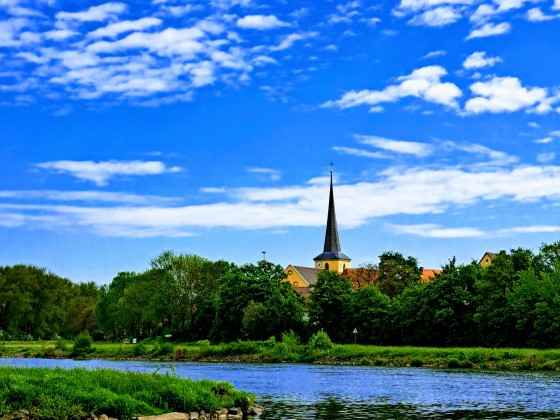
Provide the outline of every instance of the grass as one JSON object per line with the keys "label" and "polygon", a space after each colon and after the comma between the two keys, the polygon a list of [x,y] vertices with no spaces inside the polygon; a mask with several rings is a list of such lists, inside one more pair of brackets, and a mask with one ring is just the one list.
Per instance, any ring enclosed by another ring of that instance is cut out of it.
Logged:
{"label": "grass", "polygon": [[235,390],[230,383],[206,380],[196,381],[181,379],[172,375],[149,374],[133,372],[122,372],[105,369],[101,370],[24,368],[2,367],[0,371],[0,416],[7,415],[23,410],[28,410],[31,417],[38,419],[81,419],[93,412],[98,415],[104,414],[122,419],[127,419],[141,415],[155,415],[175,411],[185,412],[202,410],[213,412],[220,408],[233,406],[246,408],[255,402],[251,394]]}
{"label": "grass", "polygon": [[[146,340],[138,344],[128,344],[95,342],[93,351],[87,355],[88,358],[196,361],[255,362],[277,363],[282,362],[335,364],[385,366],[481,369],[519,370],[541,370],[556,371],[560,370],[560,350],[519,349],[507,348],[453,348],[394,346],[379,346],[352,344],[335,345],[329,351],[312,348],[287,339],[279,342],[271,339],[264,341],[240,341],[224,344],[211,345],[206,342],[172,342],[160,343],[155,340]],[[0,355],[16,357],[70,357],[73,342],[66,342],[67,352],[55,349],[55,341],[42,342],[7,342],[0,346]]]}

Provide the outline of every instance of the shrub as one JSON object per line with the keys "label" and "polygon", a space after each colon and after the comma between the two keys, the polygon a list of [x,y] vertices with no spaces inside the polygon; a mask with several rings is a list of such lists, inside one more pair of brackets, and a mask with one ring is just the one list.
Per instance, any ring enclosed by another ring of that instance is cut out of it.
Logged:
{"label": "shrub", "polygon": [[410,366],[415,367],[421,367],[423,365],[423,361],[421,359],[417,358],[413,358],[410,363]]}
{"label": "shrub", "polygon": [[138,344],[134,346],[132,351],[133,355],[137,356],[141,356],[146,354],[148,351],[146,346],[142,343],[138,343]]}
{"label": "shrub", "polygon": [[458,368],[459,366],[459,360],[456,358],[448,358],[447,367],[450,368]]}
{"label": "shrub", "polygon": [[83,357],[92,351],[93,351],[92,345],[93,341],[88,331],[82,331],[75,339],[72,351],[72,356],[79,356]]}
{"label": "shrub", "polygon": [[56,341],[55,344],[55,349],[58,349],[63,351],[67,351],[67,346],[63,339],[59,337]]}
{"label": "shrub", "polygon": [[266,348],[273,348],[276,344],[276,338],[273,336],[271,336],[268,340],[264,341],[263,344]]}
{"label": "shrub", "polygon": [[200,340],[195,343],[197,345],[203,347],[207,347],[211,345],[210,341],[205,339],[206,340]]}
{"label": "shrub", "polygon": [[300,340],[296,333],[292,330],[288,331],[290,332],[282,333],[281,340],[288,348],[290,351],[294,351],[298,348],[300,344]]}
{"label": "shrub", "polygon": [[459,363],[459,367],[462,368],[469,369],[474,367],[474,364],[469,360],[461,360]]}
{"label": "shrub", "polygon": [[317,351],[315,350],[324,351],[329,351],[333,346],[333,344],[329,337],[327,333],[321,329],[321,330],[311,336],[309,340],[308,345],[312,350]]}
{"label": "shrub", "polygon": [[153,354],[157,356],[170,356],[174,354],[174,348],[173,344],[169,343],[164,343],[160,345],[158,344],[157,343],[153,350]]}
{"label": "shrub", "polygon": [[176,359],[182,359],[185,357],[185,353],[186,353],[184,348],[180,347],[175,350],[174,357]]}

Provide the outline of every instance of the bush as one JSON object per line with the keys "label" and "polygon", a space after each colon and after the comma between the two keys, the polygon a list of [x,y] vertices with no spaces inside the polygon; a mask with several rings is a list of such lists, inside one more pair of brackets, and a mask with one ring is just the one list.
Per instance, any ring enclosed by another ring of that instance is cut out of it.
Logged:
{"label": "bush", "polygon": [[137,356],[141,356],[146,354],[148,351],[146,346],[142,343],[138,343],[138,344],[134,346],[132,351],[133,355]]}
{"label": "bush", "polygon": [[182,359],[184,358],[186,353],[184,348],[181,347],[176,349],[174,355],[174,359]]}
{"label": "bush", "polygon": [[459,366],[459,360],[456,358],[448,358],[447,367],[450,368],[458,368]]}
{"label": "bush", "polygon": [[174,354],[174,348],[173,344],[169,343],[164,343],[160,345],[156,344],[152,352],[154,355],[159,356],[170,356]]}
{"label": "bush", "polygon": [[83,357],[92,351],[93,351],[92,345],[93,341],[88,331],[83,331],[75,339],[72,351],[73,356]]}
{"label": "bush", "polygon": [[321,330],[311,336],[309,340],[308,345],[311,350],[318,351],[316,350],[323,351],[329,351],[333,346],[333,344],[329,337],[327,333],[321,329]]}
{"label": "bush", "polygon": [[55,343],[55,349],[58,349],[63,351],[67,351],[67,346],[65,342],[62,338],[58,338]]}
{"label": "bush", "polygon": [[415,367],[421,367],[423,365],[423,361],[421,359],[417,358],[413,358],[410,363],[410,366]]}
{"label": "bush", "polygon": [[281,340],[288,348],[291,351],[296,351],[300,344],[300,340],[296,333],[292,330],[288,331],[290,332],[282,333]]}

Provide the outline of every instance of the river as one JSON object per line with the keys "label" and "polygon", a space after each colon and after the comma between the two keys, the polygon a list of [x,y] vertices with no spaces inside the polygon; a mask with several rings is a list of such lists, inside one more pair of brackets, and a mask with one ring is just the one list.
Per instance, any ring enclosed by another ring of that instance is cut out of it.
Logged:
{"label": "river", "polygon": [[294,364],[241,364],[219,363],[165,363],[130,361],[26,359],[0,358],[0,364],[25,367],[102,368],[148,372],[175,372],[178,376],[199,379],[205,378],[229,381],[236,387],[256,394],[259,403],[265,405],[265,412],[261,419],[298,419],[412,419],[420,418],[443,419],[485,418],[494,419],[560,418],[560,375],[556,373],[504,372],[486,371],[438,370],[423,368],[404,368],[329,366]]}

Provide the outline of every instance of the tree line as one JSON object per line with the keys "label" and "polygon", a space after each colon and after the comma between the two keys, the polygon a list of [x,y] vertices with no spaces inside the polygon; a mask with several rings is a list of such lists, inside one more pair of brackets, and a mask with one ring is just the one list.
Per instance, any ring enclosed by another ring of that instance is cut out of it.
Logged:
{"label": "tree line", "polygon": [[307,301],[290,286],[281,266],[266,261],[238,266],[226,261],[212,261],[193,254],[178,254],[167,250],[155,258],[144,272],[121,272],[107,285],[99,287],[92,283],[76,284],[38,267],[21,265],[0,268],[0,339],[51,338],[59,336],[72,337],[85,329],[98,339],[116,340],[125,337],[152,337],[169,334],[175,339],[228,342],[240,339],[265,340],[272,336],[280,338],[284,332],[292,331],[304,340],[322,329],[336,342],[388,345],[526,347],[558,347],[560,343],[560,242],[542,245],[538,253],[520,248],[498,254],[486,268],[475,263],[457,265],[455,259],[450,260],[432,281],[422,282],[420,269],[415,258],[395,252],[381,254],[378,265],[359,267],[351,278],[343,278],[334,271],[322,270]]}

